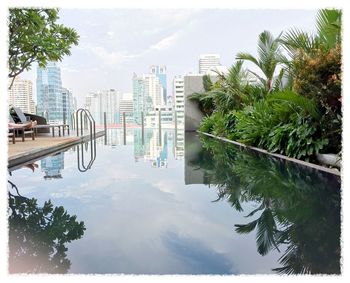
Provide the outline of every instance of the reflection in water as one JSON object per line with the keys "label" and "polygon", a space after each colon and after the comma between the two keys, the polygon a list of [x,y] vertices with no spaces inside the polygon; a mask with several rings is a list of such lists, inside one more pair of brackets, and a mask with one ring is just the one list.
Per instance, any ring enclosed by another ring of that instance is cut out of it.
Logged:
{"label": "reflection in water", "polygon": [[215,185],[219,200],[226,199],[235,210],[244,212],[244,202],[256,202],[256,209],[246,212],[247,223],[237,223],[235,230],[240,234],[250,233],[256,230],[256,238],[257,250],[261,255],[265,255],[271,251],[283,245],[288,246],[279,260],[282,267],[273,269],[276,273],[285,274],[298,274],[302,273],[321,274],[340,274],[340,178],[334,175],[265,155],[222,142],[206,137],[201,137],[202,147],[196,154],[186,153],[186,169],[193,173],[195,177],[189,178],[188,183],[201,183]]}
{"label": "reflection in water", "polygon": [[[54,207],[50,200],[46,201],[42,207],[39,207],[36,198],[30,199],[19,194],[17,187],[9,181],[11,187],[8,194],[9,198],[9,273],[67,273],[71,265],[70,261],[67,257],[67,249],[66,244],[81,238],[84,234],[85,228],[84,222],[78,222],[75,215],[71,216],[65,210],[63,206]],[[15,193],[9,192],[14,190]]]}
{"label": "reflection in water", "polygon": [[149,129],[145,131],[145,137],[144,144],[142,144],[141,133],[139,129],[135,129],[134,136],[134,151],[135,161],[139,161],[141,158],[145,161],[149,161],[152,165],[152,167],[161,168],[166,168],[168,165],[168,151],[170,151],[170,144],[173,147],[172,152],[175,159],[182,159],[184,150],[183,135],[184,131],[178,131],[178,135],[174,136],[174,132],[165,130],[161,133],[161,137],[159,137],[160,134],[158,130],[151,130]]}
{"label": "reflection in water", "polygon": [[[127,129],[126,134],[126,145],[133,145],[135,162],[139,162],[141,161],[149,163],[153,168],[167,168],[168,164],[168,156],[170,149],[176,159],[183,159],[184,153],[184,131],[180,129],[175,132],[176,136],[175,137],[173,131],[165,130],[160,131],[157,129],[144,129],[144,136],[142,136],[142,128],[135,128],[133,129]],[[107,144],[113,148],[124,145],[123,136],[123,129],[107,129]],[[171,144],[173,148],[171,150],[169,141],[173,139],[176,139]],[[97,143],[102,144],[103,140],[98,140]]]}
{"label": "reflection in water", "polygon": [[78,170],[81,172],[85,172],[91,168],[96,158],[96,139],[92,139],[94,140],[90,140],[90,142],[82,142],[76,146],[77,154],[77,162]]}
{"label": "reflection in water", "polygon": [[45,180],[56,179],[62,178],[61,171],[64,167],[64,154],[65,153],[61,152],[54,155],[50,156],[49,156],[41,160],[41,171],[45,173],[44,178]]}

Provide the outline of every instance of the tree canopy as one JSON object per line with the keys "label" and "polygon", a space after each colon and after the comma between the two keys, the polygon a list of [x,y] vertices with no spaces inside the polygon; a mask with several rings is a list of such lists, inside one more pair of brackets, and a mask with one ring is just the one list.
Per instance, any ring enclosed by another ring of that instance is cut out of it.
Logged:
{"label": "tree canopy", "polygon": [[49,61],[61,61],[64,55],[70,55],[71,45],[78,45],[79,36],[75,30],[56,22],[59,18],[58,13],[58,9],[33,9],[11,8],[9,11],[9,53],[8,62],[9,72],[8,76],[13,79],[10,88],[14,80],[19,74],[26,70],[30,70],[32,63],[37,62],[40,67],[45,67]]}

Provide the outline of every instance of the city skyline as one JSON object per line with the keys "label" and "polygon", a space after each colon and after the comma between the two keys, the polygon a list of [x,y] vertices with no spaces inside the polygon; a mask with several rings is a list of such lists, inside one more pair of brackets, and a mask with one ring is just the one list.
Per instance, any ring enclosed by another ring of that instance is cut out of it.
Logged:
{"label": "city skyline", "polygon": [[[78,106],[82,106],[86,95],[92,91],[114,88],[122,92],[132,92],[132,73],[146,73],[151,65],[165,65],[167,69],[167,88],[170,92],[173,77],[191,72],[198,73],[198,61],[201,54],[214,53],[220,55],[221,64],[230,67],[235,60],[235,55],[241,51],[256,54],[256,44],[259,33],[264,29],[269,30],[276,36],[282,31],[286,31],[293,27],[297,27],[307,31],[313,32],[316,10],[270,10],[196,9],[156,10],[136,9],[96,9],[92,10],[62,9],[60,13],[60,22],[76,29],[80,37],[79,45],[72,48],[72,55],[64,58],[60,64],[62,72],[62,80],[67,88],[71,89],[77,99]],[[23,74],[23,79],[29,79],[35,82],[35,65],[32,70]],[[247,63],[246,67],[253,67]],[[241,24],[245,25],[243,30]]]}

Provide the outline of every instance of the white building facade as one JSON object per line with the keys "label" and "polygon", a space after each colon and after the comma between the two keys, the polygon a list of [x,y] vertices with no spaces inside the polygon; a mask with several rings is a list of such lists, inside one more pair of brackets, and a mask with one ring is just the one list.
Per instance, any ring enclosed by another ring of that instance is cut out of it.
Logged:
{"label": "white building facade", "polygon": [[220,60],[220,55],[218,54],[201,54],[199,58],[199,72],[200,74],[204,74],[211,68],[216,67],[221,65]]}
{"label": "white building facade", "polygon": [[121,93],[113,89],[103,90],[91,93],[85,97],[85,106],[91,113],[95,120],[96,124],[101,125],[104,123],[104,113],[106,113],[106,124],[112,124],[119,123],[119,118],[118,113],[119,115],[120,99]]}
{"label": "white building facade", "polygon": [[156,74],[142,74],[140,77],[134,74],[133,79],[133,109],[134,119],[137,124],[141,124],[142,111],[144,116],[144,117],[157,108],[165,105],[164,94],[164,89],[159,78]]}
{"label": "white building facade", "polygon": [[[8,102],[9,106],[13,106],[21,108],[23,112],[31,114],[35,114],[36,112],[35,108],[35,104],[33,100],[33,93],[32,82],[29,80],[23,80],[18,77],[16,78],[15,78],[14,82],[10,90],[9,89]],[[12,79],[11,79],[9,83],[11,83]]]}
{"label": "white building facade", "polygon": [[177,123],[177,126],[182,127],[184,126],[184,107],[185,103],[184,96],[184,80],[182,76],[176,76],[173,81],[173,94],[174,104],[173,102],[174,108],[174,122]]}

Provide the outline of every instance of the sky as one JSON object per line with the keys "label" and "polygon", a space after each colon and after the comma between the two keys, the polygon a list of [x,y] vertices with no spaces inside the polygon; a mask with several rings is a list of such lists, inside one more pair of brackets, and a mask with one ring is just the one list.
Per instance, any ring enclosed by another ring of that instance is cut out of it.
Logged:
{"label": "sky", "polygon": [[[132,93],[132,79],[133,73],[139,74],[148,73],[151,65],[165,65],[167,69],[167,76],[168,92],[172,92],[171,83],[175,75],[183,75],[189,72],[198,72],[198,59],[200,54],[215,53],[221,55],[221,64],[228,67],[232,65],[238,52],[248,52],[256,56],[258,35],[265,30],[269,31],[275,36],[294,27],[314,33],[316,10],[249,10],[227,9],[122,9],[110,8],[108,9],[61,9],[59,13],[60,17],[59,21],[66,26],[74,28],[80,36],[79,45],[73,46],[71,56],[66,56],[60,64],[62,75],[62,85],[72,90],[73,95],[77,97],[78,106],[83,106],[85,97],[89,92],[111,88],[124,92]],[[34,65],[31,71],[24,74],[20,77],[32,80],[34,88],[34,100],[36,96],[35,82],[36,78],[36,66]],[[246,64],[247,67],[252,68],[256,71],[252,65]]]}

